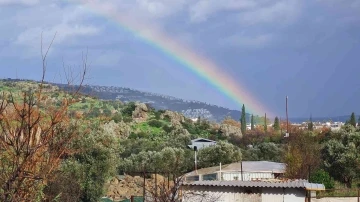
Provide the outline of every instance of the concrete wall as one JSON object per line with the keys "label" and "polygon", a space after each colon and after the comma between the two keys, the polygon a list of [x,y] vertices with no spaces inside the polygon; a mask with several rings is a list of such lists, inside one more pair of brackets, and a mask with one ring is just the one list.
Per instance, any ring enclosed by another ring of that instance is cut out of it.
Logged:
{"label": "concrete wall", "polygon": [[301,189],[297,189],[267,188],[249,188],[227,187],[222,187],[200,186],[194,186],[192,187],[183,188],[183,202],[246,202],[305,202],[305,190]]}
{"label": "concrete wall", "polygon": [[317,199],[313,198],[312,197],[311,202],[357,202],[358,200],[358,198],[356,197],[326,197],[325,198]]}
{"label": "concrete wall", "polygon": [[[243,172],[243,180],[245,181],[249,181],[253,179],[274,179],[275,177],[273,173],[267,173],[263,172],[259,173],[255,172]],[[222,172],[222,179],[227,181],[236,180],[241,180],[241,172]]]}

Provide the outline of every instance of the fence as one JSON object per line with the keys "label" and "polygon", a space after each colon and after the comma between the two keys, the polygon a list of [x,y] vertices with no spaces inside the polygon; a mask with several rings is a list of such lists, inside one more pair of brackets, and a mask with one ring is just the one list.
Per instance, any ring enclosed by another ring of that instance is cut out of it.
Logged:
{"label": "fence", "polygon": [[317,192],[316,196],[318,197],[316,198],[331,197],[356,197],[360,198],[360,189],[358,188],[347,188],[343,189],[328,189],[325,191]]}

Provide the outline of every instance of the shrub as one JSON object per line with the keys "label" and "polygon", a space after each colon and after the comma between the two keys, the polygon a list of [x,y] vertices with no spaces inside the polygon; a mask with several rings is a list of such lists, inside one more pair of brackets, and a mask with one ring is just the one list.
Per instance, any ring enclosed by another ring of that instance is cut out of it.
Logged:
{"label": "shrub", "polygon": [[313,173],[310,177],[310,181],[316,183],[320,183],[324,184],[325,188],[328,189],[333,189],[335,185],[335,181],[334,180],[329,174],[329,173],[322,169],[320,169]]}
{"label": "shrub", "polygon": [[151,126],[154,127],[159,128],[163,126],[163,123],[161,121],[157,120],[151,120],[147,123]]}
{"label": "shrub", "polygon": [[168,125],[164,125],[162,128],[166,133],[170,133],[174,128],[174,127]]}

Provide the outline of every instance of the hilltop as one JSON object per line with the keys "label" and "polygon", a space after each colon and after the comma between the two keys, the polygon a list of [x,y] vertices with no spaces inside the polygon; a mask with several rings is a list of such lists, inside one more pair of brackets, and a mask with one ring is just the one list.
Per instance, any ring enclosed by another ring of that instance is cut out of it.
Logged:
{"label": "hilltop", "polygon": [[[220,122],[227,117],[229,117],[235,120],[240,120],[241,111],[232,109],[203,102],[192,100],[187,100],[170,96],[154,93],[141,91],[134,89],[122,87],[108,86],[89,85],[85,85],[82,90],[83,94],[103,100],[118,100],[125,103],[132,102],[137,102],[149,104],[157,110],[168,110],[178,112],[182,114],[186,117],[191,119],[195,119],[199,117],[204,118],[211,121]],[[11,79],[6,79],[2,81],[13,82],[27,82],[31,83],[36,82],[31,80]],[[48,83],[61,89],[66,88],[66,85],[57,83]],[[255,117],[255,122],[262,122],[259,117]],[[250,122],[250,114],[247,113],[246,115],[249,122]]]}

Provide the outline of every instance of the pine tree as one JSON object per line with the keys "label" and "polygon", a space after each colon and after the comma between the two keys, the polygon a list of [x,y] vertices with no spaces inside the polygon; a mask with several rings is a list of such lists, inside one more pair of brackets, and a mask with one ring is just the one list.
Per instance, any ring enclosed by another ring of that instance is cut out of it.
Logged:
{"label": "pine tree", "polygon": [[264,125],[264,131],[267,132],[267,119],[266,114],[265,112]]}
{"label": "pine tree", "polygon": [[275,117],[273,127],[275,131],[279,131],[280,129],[280,125],[279,118],[277,117]]}
{"label": "pine tree", "polygon": [[354,111],[351,115],[350,119],[349,124],[354,125],[352,126],[356,127],[356,121],[355,114]]}
{"label": "pine tree", "polygon": [[[254,130],[254,117],[252,113],[251,118],[251,130]],[[360,116],[359,119],[360,121]]]}
{"label": "pine tree", "polygon": [[242,109],[241,120],[240,118],[241,126],[241,131],[243,135],[246,133],[246,116],[245,107],[243,103]]}
{"label": "pine tree", "polygon": [[313,131],[314,125],[313,126],[312,116],[310,116],[310,121],[308,123],[308,129],[309,131]]}

